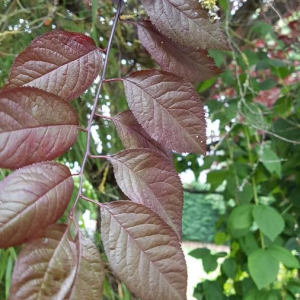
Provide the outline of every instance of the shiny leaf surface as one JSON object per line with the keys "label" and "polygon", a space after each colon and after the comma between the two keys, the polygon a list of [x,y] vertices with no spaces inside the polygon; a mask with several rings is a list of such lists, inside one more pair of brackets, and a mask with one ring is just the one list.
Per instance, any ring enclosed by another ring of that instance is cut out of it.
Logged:
{"label": "shiny leaf surface", "polygon": [[70,171],[66,166],[52,162],[42,163],[29,166],[18,170],[13,173],[0,182],[0,247],[3,248],[19,245],[34,237],[37,232],[56,222],[62,215],[67,207],[72,195],[73,187],[73,180]]}
{"label": "shiny leaf surface", "polygon": [[66,102],[59,97],[37,89],[25,87],[2,92],[0,94],[0,167],[4,168],[15,169],[37,162],[51,160],[63,154],[73,145],[76,140],[78,131],[78,121],[76,111]]}
{"label": "shiny leaf surface", "polygon": [[212,58],[208,57],[208,52],[202,49],[196,50],[173,42],[161,33],[148,21],[145,20],[138,23],[138,32],[140,41],[147,50],[164,71],[170,72],[182,77],[191,82],[200,82],[210,78],[222,72],[219,68],[217,68]]}
{"label": "shiny leaf surface", "polygon": [[151,138],[147,133],[137,121],[131,111],[127,109],[127,111],[122,112],[117,115],[113,117],[113,121],[117,129],[120,138],[125,148],[147,148],[159,151],[171,157],[172,155],[171,151],[166,149],[160,144]]}
{"label": "shiny leaf surface", "polygon": [[60,96],[66,100],[74,99],[84,92],[92,83],[99,73],[103,63],[102,55],[92,39],[85,35],[73,32],[61,31],[52,31],[34,39],[28,47],[17,56],[12,67],[5,89],[23,86],[29,86],[38,88]]}
{"label": "shiny leaf surface", "polygon": [[62,224],[49,227],[43,234],[43,237],[27,244],[20,253],[14,269],[12,280],[12,285],[10,293],[10,300],[53,300],[64,299],[74,280],[75,276],[77,263],[76,246],[69,236],[67,226]]}
{"label": "shiny leaf surface", "polygon": [[199,2],[194,0],[141,0],[143,6],[150,17],[151,21],[159,31],[160,31],[175,42],[183,45],[187,45],[196,49],[206,49],[208,48],[213,49],[228,50],[229,48],[227,41],[219,22],[213,23],[209,20],[208,13],[204,10]]}
{"label": "shiny leaf surface", "polygon": [[73,300],[81,300],[85,299],[92,300],[98,300],[102,299],[102,293],[104,278],[104,266],[99,252],[97,248],[92,241],[81,233],[80,232],[77,241],[78,263],[77,268],[76,277],[68,296],[64,299]]}
{"label": "shiny leaf surface", "polygon": [[135,72],[125,77],[124,82],[126,95],[129,106],[137,120],[150,136],[155,140],[162,144],[167,148],[179,152],[189,152],[206,154],[206,126],[203,105],[199,97],[195,91],[193,85],[170,73],[157,70],[148,70]]}
{"label": "shiny leaf surface", "polygon": [[136,203],[125,201],[120,201],[103,205],[101,208],[101,230],[104,247],[112,269],[136,296],[144,300],[155,300],[159,299],[170,300],[178,300],[186,299],[187,273],[184,256],[177,236],[167,224],[157,215],[150,209],[142,205]]}
{"label": "shiny leaf surface", "polygon": [[181,239],[181,225],[183,201],[183,193],[181,181],[172,164],[167,158],[154,150],[142,149],[130,149],[122,151],[115,155],[109,158],[114,167],[114,171],[117,182],[122,191],[133,201],[149,207],[162,217],[163,220],[171,226]]}

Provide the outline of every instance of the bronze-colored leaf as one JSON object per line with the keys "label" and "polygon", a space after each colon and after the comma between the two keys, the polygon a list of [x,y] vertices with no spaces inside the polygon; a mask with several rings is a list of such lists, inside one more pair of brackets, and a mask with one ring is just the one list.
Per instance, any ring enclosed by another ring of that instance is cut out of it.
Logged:
{"label": "bronze-colored leaf", "polygon": [[163,147],[164,146],[152,139],[137,121],[131,111],[127,110],[128,111],[124,111],[113,117],[113,121],[115,125],[118,132],[120,138],[125,148],[147,148],[151,149],[156,150],[165,154],[171,158],[172,156],[172,152]]}
{"label": "bronze-colored leaf", "polygon": [[158,30],[175,42],[197,49],[212,49],[229,50],[228,43],[219,22],[212,23],[209,18],[208,12],[203,9],[199,1],[193,0],[141,0],[142,3],[152,22]]}
{"label": "bronze-colored leaf", "polygon": [[74,99],[84,92],[93,82],[98,75],[103,63],[102,55],[99,49],[91,38],[79,33],[63,31],[51,31],[36,38],[32,42],[26,49],[17,56],[12,67],[5,89],[23,86],[29,86],[41,89],[57,95],[66,100]]}
{"label": "bronze-colored leaf", "polygon": [[124,78],[124,83],[126,96],[129,106],[135,117],[140,124],[151,137],[167,148],[179,152],[206,153],[206,125],[203,105],[192,84],[187,82],[181,78],[170,73],[157,70],[148,70],[135,72],[130,74]]}
{"label": "bronze-colored leaf", "polygon": [[114,167],[114,173],[118,184],[124,193],[133,201],[147,206],[159,214],[166,223],[168,223],[181,239],[182,210],[183,204],[183,193],[181,181],[172,164],[165,156],[153,150],[147,149],[130,149],[124,150],[109,158]]}
{"label": "bronze-colored leaf", "polygon": [[161,33],[152,25],[150,21],[143,20],[137,24],[139,37],[140,41],[153,58],[161,67],[165,71],[173,73],[191,82],[200,82],[208,79],[222,72],[219,68],[217,68],[212,58],[208,57],[208,51],[200,49],[198,50],[190,48],[174,42]]}
{"label": "bronze-colored leaf", "polygon": [[154,212],[150,209],[142,205],[133,202],[125,201],[119,201],[103,205],[101,208],[101,230],[104,247],[112,269],[118,276],[136,296],[144,300],[182,300],[186,299],[187,275],[186,265],[183,253],[177,236],[169,226]]}
{"label": "bronze-colored leaf", "polygon": [[42,238],[31,242],[25,245],[18,257],[14,270],[12,278],[12,284],[10,292],[10,300],[55,300],[64,299],[70,288],[74,280],[77,266],[77,259],[76,246],[69,235],[67,225],[59,224],[61,225],[54,225],[46,229]]}
{"label": "bronze-colored leaf", "polygon": [[77,241],[78,260],[78,264],[76,273],[76,277],[72,287],[69,292],[69,295],[64,299],[73,300],[98,300],[102,299],[102,294],[104,279],[104,266],[99,252],[97,248],[94,244],[90,239],[85,237],[80,231]]}
{"label": "bronze-colored leaf", "polygon": [[72,195],[73,187],[73,181],[72,176],[69,170],[66,166],[52,162],[42,163],[29,166],[18,170],[13,173],[0,182],[0,248],[7,248],[11,246],[16,246],[26,242],[34,237],[37,232],[56,222],[62,215],[67,207]]}
{"label": "bronze-colored leaf", "polygon": [[29,87],[23,87],[5,91],[0,93],[0,167],[4,168],[15,169],[37,162],[51,160],[58,157],[67,151],[73,145],[76,140],[78,131],[78,121],[76,111],[65,101],[59,97],[38,89]]}

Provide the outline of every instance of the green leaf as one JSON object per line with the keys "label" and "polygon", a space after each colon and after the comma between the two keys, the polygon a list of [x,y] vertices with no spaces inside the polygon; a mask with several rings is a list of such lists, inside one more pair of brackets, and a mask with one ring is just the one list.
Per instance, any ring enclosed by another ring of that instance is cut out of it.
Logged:
{"label": "green leaf", "polygon": [[287,288],[292,294],[297,295],[295,294],[300,294],[300,282],[295,280],[292,280],[288,283]]}
{"label": "green leaf", "polygon": [[223,273],[227,275],[226,276],[233,279],[235,277],[237,270],[237,266],[236,261],[232,258],[227,258],[223,263],[221,267]]}
{"label": "green leaf", "polygon": [[222,231],[218,232],[217,232],[214,237],[214,240],[215,244],[220,245],[224,244],[225,243],[229,240],[230,236],[224,232],[220,232]]}
{"label": "green leaf", "polygon": [[260,154],[260,160],[266,168],[271,174],[274,173],[275,173],[279,176],[277,177],[281,177],[281,163],[280,159],[273,150],[266,146],[265,146]]}
{"label": "green leaf", "polygon": [[291,253],[291,252],[284,248],[280,246],[272,245],[268,250],[272,257],[276,259],[279,262],[283,263],[286,267],[291,268],[300,268],[298,259]]}
{"label": "green leaf", "polygon": [[256,21],[252,27],[251,26],[251,31],[257,34],[261,37],[265,37],[267,34],[274,35],[274,31],[273,26],[265,22],[260,21]]}
{"label": "green leaf", "polygon": [[202,259],[206,256],[210,255],[210,250],[206,248],[198,248],[196,249],[195,249],[190,252],[189,251],[189,255],[197,259]]}
{"label": "green leaf", "polygon": [[240,238],[239,241],[241,247],[245,253],[246,255],[250,255],[251,253],[259,248],[257,241],[255,239],[253,234],[251,233],[249,233],[245,236]]}
{"label": "green leaf", "polygon": [[227,53],[223,51],[216,50],[210,49],[211,50],[207,50],[209,51],[209,55],[215,60],[215,65],[216,63],[217,67],[221,67],[222,64],[226,61],[227,55],[229,53]]}
{"label": "green leaf", "polygon": [[199,83],[199,84],[197,88],[197,92],[200,93],[208,89],[214,85],[217,80],[217,77],[216,76]]}
{"label": "green leaf", "polygon": [[259,82],[259,86],[260,90],[268,90],[272,88],[276,87],[277,83],[276,81],[270,79],[266,79],[266,80],[260,83]]}
{"label": "green leaf", "polygon": [[283,231],[284,227],[284,221],[282,217],[274,208],[267,206],[261,205],[257,205],[253,210],[253,217],[259,229],[272,241],[274,241],[277,236]]}
{"label": "green leaf", "polygon": [[236,238],[246,235],[248,233],[251,226],[253,222],[252,214],[253,206],[252,204],[244,204],[234,208],[232,212],[230,214],[228,218],[228,224],[227,222],[228,229],[232,236]]}
{"label": "green leaf", "polygon": [[217,269],[218,265],[217,261],[218,257],[210,254],[210,255],[203,257],[202,261],[203,267],[206,273],[209,273],[215,271]]}
{"label": "green leaf", "polygon": [[279,264],[270,254],[267,250],[262,249],[258,249],[250,254],[248,258],[248,265],[250,273],[254,281],[258,288],[258,289],[262,289],[276,280],[279,269]]}
{"label": "green leaf", "polygon": [[6,298],[8,298],[10,286],[11,286],[11,280],[13,268],[13,257],[11,256],[9,256],[6,267],[5,280],[5,292]]}
{"label": "green leaf", "polygon": [[244,186],[242,191],[241,192],[238,188],[237,191],[237,195],[236,193],[237,198],[242,204],[245,203],[249,203],[252,199],[254,195],[253,190],[253,186],[251,184],[247,183]]}
{"label": "green leaf", "polygon": [[217,259],[220,257],[217,255],[211,255],[211,253],[209,249],[205,248],[197,248],[189,253],[189,255],[193,257],[198,259],[202,259],[202,262],[204,270],[208,273],[214,271],[217,267],[218,266]]}
{"label": "green leaf", "polygon": [[206,300],[222,300],[224,299],[223,294],[223,292],[220,286],[217,282],[211,281],[206,281],[204,282],[203,283],[203,291]]}
{"label": "green leaf", "polygon": [[211,189],[214,190],[223,183],[224,179],[225,181],[228,175],[228,171],[226,170],[213,170],[207,174],[207,184],[208,182],[211,186]]}
{"label": "green leaf", "polygon": [[282,299],[279,294],[278,291],[259,291],[256,295],[255,300],[278,300]]}

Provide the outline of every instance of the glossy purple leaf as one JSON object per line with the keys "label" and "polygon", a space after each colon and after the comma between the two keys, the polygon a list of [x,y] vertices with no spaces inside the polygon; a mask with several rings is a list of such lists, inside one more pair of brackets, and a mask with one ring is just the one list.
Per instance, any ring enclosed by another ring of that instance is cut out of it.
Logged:
{"label": "glossy purple leaf", "polygon": [[120,138],[125,148],[147,148],[155,150],[160,152],[166,155],[171,158],[172,156],[172,152],[163,147],[161,144],[152,139],[137,121],[131,111],[127,110],[128,111],[124,111],[113,117],[113,121],[117,129]]}
{"label": "glossy purple leaf", "polygon": [[171,226],[181,240],[181,231],[183,199],[183,193],[181,181],[172,164],[165,156],[153,150],[147,149],[129,149],[124,150],[109,158],[114,167],[114,173],[118,184],[126,196],[127,196],[133,201],[149,207],[162,217],[163,220]]}
{"label": "glossy purple leaf", "polygon": [[169,226],[154,212],[150,209],[140,204],[127,201],[119,201],[106,204],[101,207],[101,231],[104,248],[112,269],[116,274],[138,298],[145,300],[155,300],[159,299],[168,300],[186,300],[187,274],[186,265],[183,253],[177,236]]}
{"label": "glossy purple leaf", "polygon": [[77,241],[77,246],[78,258],[76,275],[75,280],[71,289],[70,290],[68,295],[64,300],[98,300],[102,299],[102,294],[104,279],[104,266],[98,249],[90,239],[86,237],[80,232]]}
{"label": "glossy purple leaf", "polygon": [[46,162],[33,165],[17,170],[0,182],[0,248],[5,248],[20,245],[35,237],[37,232],[56,222],[62,215],[67,207],[72,195],[73,187],[73,181],[72,176],[69,170],[66,166],[52,162]]}
{"label": "glossy purple leaf", "polygon": [[67,151],[73,145],[76,140],[78,131],[78,121],[76,111],[65,101],[59,97],[38,89],[29,87],[23,87],[5,91],[0,93],[0,167],[4,168],[15,169],[37,162],[51,160],[58,157]]}
{"label": "glossy purple leaf", "polygon": [[197,49],[212,49],[229,50],[227,39],[223,32],[219,22],[212,23],[208,16],[208,12],[204,10],[199,2],[195,0],[141,0],[143,6],[150,17],[151,21],[158,30],[175,42]]}
{"label": "glossy purple leaf", "polygon": [[210,78],[222,72],[219,68],[217,68],[212,58],[208,57],[208,52],[202,49],[196,50],[180,44],[172,42],[172,41],[162,34],[152,25],[150,21],[143,20],[137,24],[139,37],[140,41],[153,58],[161,67],[165,71],[170,72],[182,77],[191,82],[200,82]]}
{"label": "glossy purple leaf", "polygon": [[18,257],[14,270],[12,278],[12,284],[10,292],[10,300],[45,300],[64,299],[74,281],[77,265],[77,257],[76,246],[69,235],[67,225],[59,224],[61,225],[54,225],[45,230],[42,238],[31,242],[25,245]]}
{"label": "glossy purple leaf", "polygon": [[127,101],[132,112],[137,120],[149,135],[155,140],[169,149],[179,152],[206,153],[206,125],[203,105],[192,84],[187,82],[181,78],[170,73],[157,70],[148,70],[135,72],[130,74],[124,78],[124,83]]}
{"label": "glossy purple leaf", "polygon": [[66,100],[70,100],[75,98],[82,94],[93,82],[98,75],[102,67],[103,61],[101,52],[92,39],[82,34],[73,32],[61,31],[53,31],[42,35],[33,40],[31,44],[22,52],[18,55],[13,64],[5,89],[23,86],[29,86],[38,88],[60,96]]}

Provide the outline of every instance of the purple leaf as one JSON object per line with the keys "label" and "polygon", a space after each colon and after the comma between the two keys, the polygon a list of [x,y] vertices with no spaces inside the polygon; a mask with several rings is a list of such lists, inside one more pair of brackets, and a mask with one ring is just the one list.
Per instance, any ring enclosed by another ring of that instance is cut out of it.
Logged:
{"label": "purple leaf", "polygon": [[124,193],[133,201],[147,206],[159,214],[164,221],[169,224],[181,240],[181,225],[183,201],[183,194],[181,181],[170,160],[156,151],[148,149],[129,149],[124,150],[109,158],[114,167],[114,173],[118,184]]}
{"label": "purple leaf", "polygon": [[40,299],[45,300],[64,299],[70,288],[74,280],[76,271],[77,263],[76,245],[71,239],[68,233],[68,229],[66,225],[60,224],[52,226],[45,230],[43,237],[39,239],[26,244],[19,255],[18,259],[15,266],[12,278],[12,284],[10,292],[10,300],[19,300]]}
{"label": "purple leaf", "polygon": [[208,52],[205,50],[195,50],[186,46],[173,42],[162,34],[152,25],[150,21],[143,20],[137,24],[139,37],[140,41],[153,58],[161,67],[165,71],[173,73],[186,79],[191,82],[200,82],[210,78],[222,72],[219,68],[217,68],[212,58],[208,57]]}
{"label": "purple leaf", "polygon": [[119,201],[103,205],[101,208],[101,232],[105,251],[112,269],[116,274],[138,298],[145,300],[155,300],[159,299],[168,300],[182,300],[186,299],[187,273],[185,259],[177,236],[169,226],[154,212],[150,209],[142,205],[127,201]]}
{"label": "purple leaf", "polygon": [[209,20],[208,13],[204,10],[199,2],[194,0],[141,0],[142,3],[152,22],[158,30],[175,42],[197,49],[212,49],[229,50],[227,39],[222,30],[219,22],[213,23]]}
{"label": "purple leaf", "polygon": [[155,140],[169,149],[179,152],[206,153],[206,126],[203,105],[199,97],[195,91],[193,85],[170,73],[157,70],[149,70],[135,72],[130,74],[124,78],[124,83],[126,95],[129,106],[137,120],[149,135]]}
{"label": "purple leaf", "polygon": [[37,162],[51,160],[58,157],[67,151],[73,145],[76,140],[78,131],[78,124],[77,113],[68,103],[57,96],[35,88],[23,87],[5,91],[0,93],[0,167],[4,168],[15,169]]}
{"label": "purple leaf", "polygon": [[67,207],[72,195],[73,187],[73,181],[72,176],[69,170],[66,166],[52,162],[42,163],[29,166],[18,170],[13,173],[0,182],[0,248],[5,248],[20,245],[35,237],[37,232],[56,222],[62,215]]}
{"label": "purple leaf", "polygon": [[128,111],[124,111],[113,117],[113,121],[116,126],[119,136],[125,148],[149,148],[160,152],[168,156],[168,157],[172,157],[172,152],[163,147],[163,146],[151,138],[134,117],[134,116],[130,110],[126,110]]}
{"label": "purple leaf", "polygon": [[77,240],[78,262],[75,280],[72,287],[69,292],[69,295],[64,299],[69,300],[98,300],[102,299],[102,294],[104,279],[104,266],[99,252],[97,248],[89,238],[84,237],[80,231],[79,236]]}
{"label": "purple leaf", "polygon": [[75,98],[82,94],[93,82],[98,75],[102,67],[103,63],[102,55],[92,39],[82,34],[64,31],[53,31],[42,35],[33,40],[31,44],[22,52],[17,56],[12,67],[5,89],[23,86],[29,86],[38,88],[60,96],[66,100],[70,100]]}

